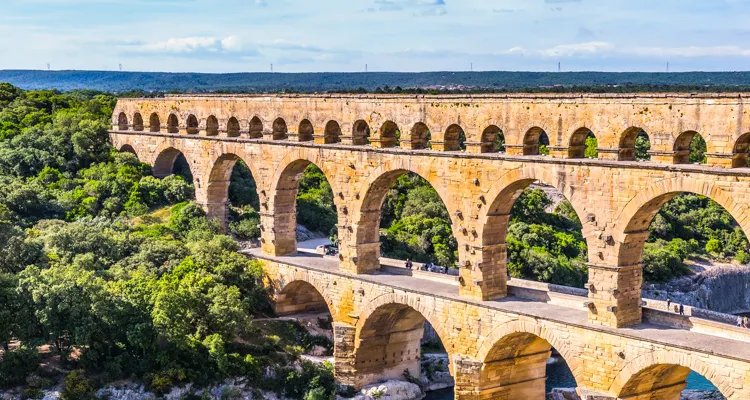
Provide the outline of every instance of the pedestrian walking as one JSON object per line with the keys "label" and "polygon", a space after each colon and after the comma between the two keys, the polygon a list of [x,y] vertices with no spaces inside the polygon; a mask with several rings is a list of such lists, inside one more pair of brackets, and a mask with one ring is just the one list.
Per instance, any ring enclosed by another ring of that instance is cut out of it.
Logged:
{"label": "pedestrian walking", "polygon": [[736,321],[736,325],[739,327],[742,327],[743,323],[743,320],[741,316],[738,316]]}
{"label": "pedestrian walking", "polygon": [[743,321],[742,327],[747,328],[748,326],[748,317],[746,316],[744,316]]}
{"label": "pedestrian walking", "polygon": [[670,308],[671,303],[671,299],[668,297],[666,300],[667,306],[667,310],[671,309]]}
{"label": "pedestrian walking", "polygon": [[683,304],[680,303],[679,306],[679,313],[680,315],[684,315],[684,308]]}
{"label": "pedestrian walking", "polygon": [[413,264],[410,258],[407,258],[405,265],[406,269],[412,270],[411,269],[413,268]]}

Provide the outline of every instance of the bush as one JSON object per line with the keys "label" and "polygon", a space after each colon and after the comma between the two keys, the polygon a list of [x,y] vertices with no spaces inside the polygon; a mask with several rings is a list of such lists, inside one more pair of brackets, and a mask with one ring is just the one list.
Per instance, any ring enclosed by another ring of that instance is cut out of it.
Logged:
{"label": "bush", "polygon": [[746,252],[743,250],[739,250],[736,254],[735,260],[736,259],[738,263],[743,264],[745,264],[750,263],[750,255]]}
{"label": "bush", "polygon": [[86,376],[84,370],[75,370],[69,373],[64,382],[61,397],[64,400],[82,400],[95,399],[95,388],[92,382]]}
{"label": "bush", "polygon": [[6,352],[0,362],[0,386],[8,387],[22,384],[26,379],[26,377],[37,370],[41,359],[37,350],[33,348],[22,348],[14,351]]}

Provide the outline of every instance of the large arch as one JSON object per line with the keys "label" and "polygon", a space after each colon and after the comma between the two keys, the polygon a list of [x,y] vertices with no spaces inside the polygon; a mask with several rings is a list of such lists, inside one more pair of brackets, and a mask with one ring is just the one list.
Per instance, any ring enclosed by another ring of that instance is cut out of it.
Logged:
{"label": "large arch", "polygon": [[411,376],[419,378],[421,371],[420,359],[421,341],[424,331],[425,321],[430,323],[450,355],[453,345],[443,323],[418,298],[406,297],[391,293],[381,295],[370,301],[361,311],[355,327],[355,345],[352,361],[356,375],[354,385],[358,388],[381,379],[404,379],[404,371],[408,370]]}
{"label": "large arch", "polygon": [[249,139],[258,139],[263,137],[264,126],[262,121],[259,117],[255,116],[249,121]]}
{"label": "large arch", "polygon": [[336,317],[334,304],[330,295],[319,283],[309,279],[309,276],[302,279],[296,279],[283,285],[277,292],[275,298],[274,311],[279,316],[286,316],[296,314],[324,312],[329,312],[335,321]]}
{"label": "large arch", "polygon": [[341,128],[338,122],[334,120],[329,120],[326,125],[324,132],[324,144],[333,144],[341,142]]}
{"label": "large arch", "polygon": [[158,114],[154,112],[150,115],[149,120],[149,131],[152,132],[160,132],[161,130],[161,124],[160,119]]}
{"label": "large arch", "polygon": [[219,122],[217,118],[213,115],[211,115],[207,118],[206,122],[206,126],[205,131],[206,136],[218,136],[219,132]]}
{"label": "large arch", "polygon": [[[177,148],[170,146],[166,146],[159,150],[153,164],[153,175],[158,178],[163,178],[173,174],[174,172],[175,163],[181,155],[187,158],[185,152]],[[187,166],[190,166],[189,161]]]}
{"label": "large arch", "polygon": [[358,120],[353,124],[352,139],[352,145],[365,145],[369,143],[370,130],[369,126],[365,120]]}
{"label": "large arch", "polygon": [[129,127],[127,115],[126,116],[125,112],[120,112],[118,118],[118,130],[123,131],[127,131]]}
{"label": "large arch", "polygon": [[731,387],[731,380],[724,376],[709,364],[702,361],[700,357],[695,356],[687,357],[679,352],[666,350],[656,350],[651,353],[642,355],[630,361],[620,370],[612,384],[609,391],[621,398],[639,400],[661,399],[670,400],[679,400],[681,391],[685,388],[687,377],[692,370],[701,375],[714,385],[721,394],[730,400],[743,398]]}
{"label": "large arch", "polygon": [[750,166],[748,162],[749,160],[748,156],[748,152],[750,149],[750,131],[741,135],[735,142],[733,148],[732,161],[731,168],[742,168]]}
{"label": "large arch", "polygon": [[132,154],[136,156],[137,159],[138,157],[138,155],[136,151],[132,145],[128,144],[124,144],[120,147],[119,151],[122,152],[127,152]]}
{"label": "large arch", "polygon": [[[443,204],[447,209],[449,214],[453,219],[456,210],[451,209],[447,201],[449,194],[438,179],[431,182],[429,178],[437,175],[429,173],[429,165],[419,165],[414,170],[412,165],[399,159],[400,164],[391,166],[382,166],[371,173],[367,179],[366,190],[359,208],[359,219],[356,225],[356,233],[355,237],[356,254],[354,262],[357,266],[357,270],[363,273],[375,271],[380,268],[380,240],[379,229],[383,203],[389,190],[400,176],[412,173],[418,175],[427,181],[438,194]],[[455,226],[452,219],[451,226]]]}
{"label": "large arch", "polygon": [[297,196],[301,179],[305,170],[309,165],[313,164],[320,168],[334,193],[334,203],[337,210],[341,210],[340,197],[335,195],[339,192],[335,186],[335,181],[332,174],[319,160],[319,153],[314,151],[310,155],[304,148],[297,152],[289,153],[282,161],[277,168],[272,181],[273,186],[270,193],[273,199],[273,207],[270,211],[273,218],[273,252],[277,255],[283,255],[294,254],[297,250],[296,232],[297,220]]}
{"label": "large arch", "polygon": [[[491,125],[484,129],[482,133],[480,141],[481,145],[480,152],[484,153],[505,152],[505,138],[502,130],[496,125]],[[500,145],[502,142],[502,146]]]}
{"label": "large arch", "polygon": [[430,147],[430,131],[426,124],[418,122],[414,124],[411,130],[410,137],[410,149],[425,149]]}
{"label": "large arch", "polygon": [[673,178],[658,183],[638,192],[627,204],[617,217],[616,222],[617,241],[619,245],[617,256],[616,265],[626,267],[640,264],[642,257],[643,247],[649,235],[649,226],[656,215],[665,204],[681,193],[693,193],[707,197],[715,201],[725,209],[737,221],[747,237],[750,232],[750,212],[744,204],[736,202],[732,196],[712,181],[705,181],[688,178]]}
{"label": "large arch", "polygon": [[256,186],[260,187],[261,182],[259,182],[260,176],[257,169],[254,164],[250,161],[250,157],[245,156],[241,151],[223,153],[210,162],[211,168],[206,185],[206,203],[207,213],[210,217],[218,219],[226,228],[229,199],[229,189],[231,182],[232,173],[236,163],[241,160],[246,164],[256,182]]}
{"label": "large arch", "polygon": [[313,141],[314,129],[313,125],[308,119],[304,119],[299,123],[298,134],[298,141],[302,142]]}
{"label": "large arch", "polygon": [[133,122],[133,130],[136,131],[143,131],[144,129],[144,122],[142,116],[139,112],[134,113]]}

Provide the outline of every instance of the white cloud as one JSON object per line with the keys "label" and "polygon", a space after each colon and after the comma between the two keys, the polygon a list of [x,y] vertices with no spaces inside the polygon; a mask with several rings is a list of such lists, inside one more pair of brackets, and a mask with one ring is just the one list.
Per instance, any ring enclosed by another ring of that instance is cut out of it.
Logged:
{"label": "white cloud", "polygon": [[689,46],[687,47],[637,47],[624,50],[624,52],[635,55],[649,57],[669,56],[682,57],[750,57],[750,49],[737,46]]}

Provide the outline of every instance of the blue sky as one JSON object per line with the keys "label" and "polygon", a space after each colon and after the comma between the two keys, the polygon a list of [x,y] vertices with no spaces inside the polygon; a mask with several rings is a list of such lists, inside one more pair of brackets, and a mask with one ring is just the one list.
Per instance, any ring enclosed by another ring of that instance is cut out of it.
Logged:
{"label": "blue sky", "polygon": [[49,62],[53,69],[83,69],[116,70],[121,62],[125,70],[185,72],[243,72],[268,71],[272,62],[276,72],[363,71],[367,63],[370,71],[417,71],[468,70],[472,62],[475,70],[509,70],[554,71],[560,61],[564,71],[596,70],[609,71],[664,71],[668,61],[672,71],[710,70],[750,70],[750,0],[346,0],[0,0],[0,69],[44,69]]}

